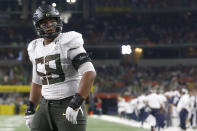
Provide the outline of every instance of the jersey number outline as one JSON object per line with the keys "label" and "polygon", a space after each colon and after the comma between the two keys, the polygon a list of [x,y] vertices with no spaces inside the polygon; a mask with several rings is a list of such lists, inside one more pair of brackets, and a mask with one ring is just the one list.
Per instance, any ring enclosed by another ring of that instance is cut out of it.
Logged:
{"label": "jersey number outline", "polygon": [[[60,54],[56,54],[52,55],[49,55],[45,57],[42,57],[35,59],[36,63],[36,71],[40,77],[41,76],[43,78],[42,81],[43,85],[47,85],[47,80],[48,78],[48,83],[51,84],[60,83],[58,82],[63,82],[65,80],[65,76],[63,71],[62,69],[60,57]],[[37,65],[40,64],[44,64],[45,62],[45,66],[46,74],[42,72],[39,72],[37,69]],[[56,69],[50,68],[49,66],[49,62],[55,60]],[[60,77],[52,78],[52,74],[56,75],[60,75],[58,76]]]}

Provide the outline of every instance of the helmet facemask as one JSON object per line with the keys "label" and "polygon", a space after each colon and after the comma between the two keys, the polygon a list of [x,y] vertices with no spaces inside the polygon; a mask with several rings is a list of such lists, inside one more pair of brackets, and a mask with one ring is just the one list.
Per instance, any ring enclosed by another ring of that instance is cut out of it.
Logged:
{"label": "helmet facemask", "polygon": [[[49,25],[45,26],[41,26],[42,21],[45,20],[45,19],[38,21],[35,25],[37,33],[37,35],[43,38],[48,38],[52,39],[58,36],[59,34],[60,32],[61,34],[62,28],[62,23],[60,19],[56,18],[57,23],[52,23],[52,24],[48,26]],[[47,34],[47,30],[51,28],[55,28],[55,31],[51,32],[48,32]],[[52,19],[56,17],[51,17],[53,18],[45,18],[48,19]]]}

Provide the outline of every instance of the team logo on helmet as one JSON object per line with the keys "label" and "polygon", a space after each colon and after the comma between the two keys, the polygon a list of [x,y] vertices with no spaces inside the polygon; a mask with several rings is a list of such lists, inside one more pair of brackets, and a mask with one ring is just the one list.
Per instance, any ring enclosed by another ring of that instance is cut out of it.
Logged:
{"label": "team logo on helmet", "polygon": [[51,15],[48,13],[46,13],[47,18],[49,16]]}

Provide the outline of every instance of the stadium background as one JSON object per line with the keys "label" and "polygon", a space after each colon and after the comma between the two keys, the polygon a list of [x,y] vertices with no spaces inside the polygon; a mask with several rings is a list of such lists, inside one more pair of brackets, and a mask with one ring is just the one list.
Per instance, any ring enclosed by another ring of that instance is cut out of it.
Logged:
{"label": "stadium background", "polygon": [[[102,103],[103,113],[113,115],[117,114],[117,99],[119,95],[129,99],[137,96],[143,92],[150,90],[154,85],[161,85],[163,81],[168,83],[164,90],[172,89],[178,82],[178,87],[186,86],[193,89],[197,84],[196,79],[197,75],[191,72],[196,72],[197,59],[197,1],[195,0],[81,0],[30,0],[0,0],[0,91],[0,114],[5,115],[24,114],[25,106],[28,98],[29,86],[31,82],[31,64],[27,55],[26,48],[29,42],[37,37],[34,30],[31,19],[32,13],[38,6],[44,3],[49,3],[54,5],[62,14],[62,18],[64,22],[63,30],[66,31],[74,30],[82,33],[85,41],[85,47],[93,61],[97,71],[97,76],[89,103],[94,103],[94,98],[100,97],[104,103]],[[175,80],[172,72],[179,72],[179,76]]]}

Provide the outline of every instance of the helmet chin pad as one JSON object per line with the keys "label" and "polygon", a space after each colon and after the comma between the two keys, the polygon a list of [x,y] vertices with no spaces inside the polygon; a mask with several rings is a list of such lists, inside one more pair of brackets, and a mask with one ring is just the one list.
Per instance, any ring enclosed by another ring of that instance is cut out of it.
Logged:
{"label": "helmet chin pad", "polygon": [[40,37],[44,38],[53,39],[54,39],[60,34],[56,32],[52,32],[54,33],[47,33],[46,35],[46,33]]}

